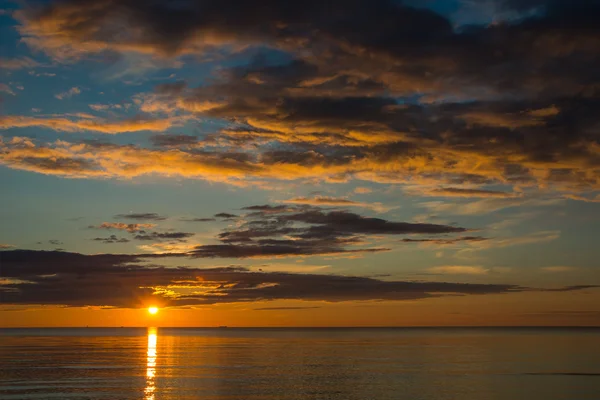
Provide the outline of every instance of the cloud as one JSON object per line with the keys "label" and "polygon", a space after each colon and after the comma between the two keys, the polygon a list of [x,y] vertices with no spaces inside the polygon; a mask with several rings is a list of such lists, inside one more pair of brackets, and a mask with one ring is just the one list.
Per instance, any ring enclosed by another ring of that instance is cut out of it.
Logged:
{"label": "cloud", "polygon": [[152,232],[150,233],[138,234],[134,236],[134,239],[139,240],[151,241],[152,240],[174,240],[185,241],[185,239],[189,238],[195,235],[194,233],[182,232],[166,232],[162,233],[156,232]]}
{"label": "cloud", "polygon": [[[254,179],[314,179],[328,182],[354,179],[384,183],[425,184],[451,188],[460,185],[500,185],[581,193],[599,189],[600,142],[596,130],[600,73],[593,66],[600,62],[596,3],[580,2],[575,8],[547,0],[538,14],[523,14],[507,22],[454,29],[453,22],[429,9],[412,7],[392,0],[278,2],[274,0],[253,4],[207,1],[195,2],[155,2],[149,8],[133,1],[64,0],[16,11],[15,15],[23,42],[63,63],[98,55],[113,57],[141,56],[179,61],[215,51],[230,52],[254,46],[284,52],[290,61],[276,62],[260,55],[247,64],[220,69],[210,81],[194,88],[183,82],[158,86],[153,93],[139,93],[133,101],[140,111],[157,119],[129,131],[151,130],[161,132],[152,150],[139,146],[116,146],[90,155],[74,148],[79,144],[64,144],[68,157],[52,158],[56,143],[39,146],[35,157],[18,157],[20,150],[3,163],[13,168],[71,177],[122,178],[151,174],[205,179],[243,185]],[[205,137],[165,136],[167,129],[181,123],[186,118],[211,118],[223,123],[222,128]],[[109,121],[49,121],[13,115],[1,125],[48,126],[71,131],[86,130]],[[471,193],[487,200],[503,200],[504,194]],[[126,160],[118,163],[113,159],[126,150]],[[108,127],[109,134],[124,131],[122,127]]]}
{"label": "cloud", "polygon": [[285,299],[335,301],[370,300],[405,300],[423,299],[451,293],[472,294],[502,293],[522,291],[518,286],[504,285],[460,284],[437,282],[419,282],[385,281],[369,278],[328,275],[251,272],[243,268],[180,268],[148,267],[133,263],[142,259],[140,255],[121,255],[105,254],[89,256],[76,253],[24,251],[3,251],[0,255],[3,261],[3,277],[16,281],[1,284],[5,304],[58,304],[72,306],[94,305],[99,306],[136,307],[151,299],[159,304],[176,306]]}
{"label": "cloud", "polygon": [[56,75],[56,73],[51,73],[43,72],[37,73],[34,71],[29,71],[29,75],[30,75],[38,77],[55,77]]}
{"label": "cloud", "polygon": [[550,198],[546,199],[540,198],[527,198],[487,198],[467,203],[452,203],[444,201],[433,201],[420,203],[420,207],[426,208],[432,212],[441,213],[447,213],[455,215],[481,215],[509,208],[518,207],[543,207],[560,205],[564,203],[565,199],[555,198]]}
{"label": "cloud", "polygon": [[41,127],[57,131],[72,132],[89,131],[110,134],[116,134],[129,132],[148,131],[163,131],[182,122],[171,119],[157,119],[142,117],[135,117],[127,119],[112,121],[85,114],[80,114],[75,116],[66,116],[34,117],[9,115],[0,117],[0,129],[22,128],[33,127]]}
{"label": "cloud", "polygon": [[[436,235],[468,232],[466,228],[445,225],[398,222],[364,216],[343,210],[328,210],[306,205],[288,206],[276,205],[256,205],[242,208],[248,212],[241,216],[225,213],[219,213],[214,216],[226,220],[237,219],[238,223],[233,226],[224,227],[216,237],[216,242],[212,243],[194,244],[185,242],[195,233],[174,231],[162,232],[146,232],[155,228],[154,224],[107,222],[89,228],[123,230],[132,234],[132,239],[156,242],[149,245],[139,246],[142,250],[159,254],[174,253],[193,258],[269,258],[300,257],[326,255],[351,255],[389,251],[389,248],[370,245],[372,235],[400,235],[417,234]],[[149,219],[157,220],[160,216],[152,213],[145,214],[128,214],[136,219]],[[479,240],[475,237],[465,237],[457,240]],[[128,215],[118,215],[120,219]],[[452,238],[444,238],[447,242]]]}
{"label": "cloud", "polygon": [[238,218],[238,215],[222,212],[224,213],[219,213],[214,215],[214,217],[224,219],[233,219]]}
{"label": "cloud", "polygon": [[0,93],[6,93],[13,96],[16,96],[16,94],[11,88],[11,87],[6,84],[2,83],[0,83]]}
{"label": "cloud", "polygon": [[[285,4],[275,1],[266,1],[259,5],[233,4],[211,1],[176,3],[155,3],[149,8],[132,1],[55,1],[45,7],[20,10],[14,13],[22,40],[33,49],[43,51],[61,62],[76,60],[91,54],[111,52],[125,53],[134,52],[164,57],[203,53],[217,46],[234,46],[263,45],[298,54],[306,53],[305,57],[340,71],[357,69],[368,75],[354,85],[356,90],[378,88],[382,80],[398,91],[403,87],[428,89],[452,85],[451,78],[473,90],[477,87],[484,93],[494,90],[516,91],[539,90],[542,84],[564,90],[593,76],[591,69],[576,65],[576,59],[594,60],[597,29],[594,24],[598,9],[594,2],[579,2],[577,8],[549,0],[537,3],[547,6],[545,12],[506,23],[476,26],[464,31],[453,30],[452,22],[428,9],[411,7],[387,0],[324,3],[316,1],[306,1],[301,4]],[[318,87],[323,94],[334,91],[345,76],[324,73],[316,77],[308,75],[298,89]],[[548,77],[568,76],[560,82],[548,82]],[[516,68],[524,65],[536,65],[534,70]],[[566,25],[582,28],[559,30]],[[254,82],[264,82],[260,77],[251,77]],[[563,62],[557,66],[551,62],[559,59]],[[405,40],[410,46],[397,46]],[[85,21],[84,26],[73,21]],[[430,72],[436,79],[428,78]]]}
{"label": "cloud", "polygon": [[458,250],[457,255],[462,257],[478,251],[516,246],[528,245],[551,242],[559,239],[561,232],[557,230],[553,230],[551,231],[540,231],[520,236],[510,237],[497,237],[482,241],[473,241],[469,242],[469,247]]}
{"label": "cloud", "polygon": [[115,235],[111,235],[108,237],[103,237],[105,238],[100,237],[94,238],[92,240],[101,242],[106,244],[123,243],[127,243],[131,241],[125,238],[119,238]]}
{"label": "cloud", "polygon": [[143,232],[148,229],[152,229],[157,225],[146,223],[132,223],[110,222],[104,222],[98,226],[89,226],[89,228],[96,229],[110,229],[123,230],[131,233],[138,232]]}
{"label": "cloud", "polygon": [[463,236],[465,237],[460,237],[448,239],[433,238],[421,239],[406,238],[401,240],[401,242],[406,243],[413,243],[425,245],[447,246],[461,244],[468,244],[482,242],[486,241],[491,239],[485,237],[479,236]]}
{"label": "cloud", "polygon": [[276,214],[288,212],[294,212],[298,209],[295,207],[287,206],[283,205],[279,205],[275,206],[266,204],[264,205],[257,205],[244,207],[241,209],[245,210],[252,211],[251,216],[261,216],[269,214]]}
{"label": "cloud", "polygon": [[131,103],[127,103],[123,104],[89,104],[88,106],[93,110],[99,112],[105,112],[111,110],[127,110],[131,107]]}
{"label": "cloud", "polygon": [[72,88],[64,92],[59,93],[54,96],[56,98],[60,100],[62,100],[70,98],[76,95],[82,94],[81,93],[81,89],[78,87],[72,87]]}
{"label": "cloud", "polygon": [[480,266],[440,266],[436,267],[428,268],[428,271],[435,274],[468,275],[483,275],[488,274],[489,271],[490,270]]}
{"label": "cloud", "polygon": [[300,273],[315,273],[327,269],[331,267],[330,265],[309,265],[302,263],[292,263],[288,264],[282,263],[270,263],[268,264],[261,264],[250,266],[249,269],[253,271],[264,272],[277,272]]}
{"label": "cloud", "polygon": [[582,290],[599,288],[600,286],[596,285],[575,285],[571,286],[561,287],[549,289],[541,289],[542,291],[551,292],[569,292]]}
{"label": "cloud", "polygon": [[[534,290],[513,285],[434,282],[394,281],[356,276],[252,272],[242,267],[207,268],[146,266],[140,264],[143,260],[160,258],[172,255],[131,255],[107,254],[87,255],[54,251],[13,250],[0,252],[3,265],[3,277],[8,280],[0,283],[4,304],[27,304],[84,306],[139,307],[150,302],[164,306],[188,306],[192,305],[279,300],[301,300],[334,302],[347,301],[380,300],[396,301],[425,299],[447,295],[475,295],[513,293]],[[584,290],[594,286],[574,286],[549,290],[562,291]]]}
{"label": "cloud", "polygon": [[[71,143],[60,141],[44,146],[37,146],[29,139],[12,138],[9,142],[0,141],[0,163],[13,168],[53,175],[75,178],[100,178],[113,177],[130,178],[150,174],[158,174],[168,176],[183,176],[193,178],[201,178],[213,181],[228,181],[247,184],[252,175],[268,175],[268,168],[250,162],[247,156],[241,154],[201,152],[189,153],[177,150],[163,151],[155,150],[129,145],[118,145],[103,143]],[[135,126],[143,130],[149,128],[145,126]],[[128,128],[118,127],[118,133]],[[151,129],[162,129],[159,125]],[[0,128],[3,121],[0,116]]]}
{"label": "cloud", "polygon": [[574,194],[565,194],[564,197],[571,200],[580,201],[591,203],[600,203],[600,194],[592,198],[587,197]]}
{"label": "cloud", "polygon": [[38,62],[28,57],[22,56],[24,57],[10,58],[0,58],[0,69],[12,70],[27,69],[34,68],[40,65]]}
{"label": "cloud", "polygon": [[156,213],[131,213],[127,214],[121,214],[115,215],[115,218],[130,219],[139,220],[143,220],[162,221],[167,219],[167,217],[160,215]]}
{"label": "cloud", "polygon": [[559,109],[553,105],[546,108],[537,110],[522,112],[518,114],[499,114],[491,112],[473,112],[465,114],[459,117],[463,119],[469,124],[495,127],[499,128],[516,129],[524,127],[541,126],[545,125],[545,118],[556,116],[560,113]]}
{"label": "cloud", "polygon": [[179,220],[185,222],[213,222],[217,220],[214,218],[183,218]]}
{"label": "cloud", "polygon": [[302,204],[320,206],[330,206],[353,207],[359,207],[371,209],[378,212],[387,212],[391,208],[383,206],[381,203],[369,203],[353,201],[345,198],[340,198],[321,196],[311,198],[305,197],[297,197],[281,201],[290,204]]}
{"label": "cloud", "polygon": [[568,266],[547,266],[549,267],[544,267],[540,268],[542,271],[547,272],[553,272],[557,273],[566,272],[571,272],[577,270],[577,268]]}
{"label": "cloud", "polygon": [[[218,236],[220,243],[199,245],[189,253],[192,257],[209,258],[271,258],[342,254],[347,255],[378,252],[390,250],[383,247],[365,247],[360,245],[367,244],[369,235],[444,234],[466,232],[466,228],[444,225],[397,222],[368,217],[342,210],[328,211],[307,205],[287,206],[258,205],[243,208],[250,212],[242,217],[241,224],[223,230]],[[231,214],[221,213],[217,217],[229,219],[233,218]]]}
{"label": "cloud", "polygon": [[200,142],[199,141],[198,137],[190,135],[184,135],[162,134],[151,136],[151,140],[154,145],[160,147],[178,147],[188,145],[194,145]]}
{"label": "cloud", "polygon": [[447,187],[446,187],[442,188],[432,189],[428,190],[420,188],[410,188],[408,192],[426,196],[441,197],[463,197],[470,198],[474,197],[485,198],[510,198],[519,197],[518,194],[499,191],[478,189]]}
{"label": "cloud", "polygon": [[533,233],[526,235],[509,238],[496,238],[492,240],[478,244],[478,247],[483,249],[490,248],[501,248],[519,245],[542,243],[553,241],[560,238],[560,231],[554,230],[549,231],[542,231]]}
{"label": "cloud", "polygon": [[345,248],[334,242],[333,243],[321,241],[307,242],[292,241],[288,240],[266,239],[254,244],[239,244],[241,243],[229,244],[201,245],[193,249],[190,254],[194,257],[199,258],[261,258],[270,259],[288,257],[297,257],[326,255],[375,253],[390,250],[385,248],[372,248],[350,249]]}
{"label": "cloud", "polygon": [[15,247],[14,245],[8,244],[0,244],[0,249],[10,249]]}

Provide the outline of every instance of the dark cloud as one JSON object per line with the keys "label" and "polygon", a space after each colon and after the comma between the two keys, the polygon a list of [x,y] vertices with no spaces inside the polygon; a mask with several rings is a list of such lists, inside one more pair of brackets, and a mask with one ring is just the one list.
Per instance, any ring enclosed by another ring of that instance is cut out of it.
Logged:
{"label": "dark cloud", "polygon": [[[288,299],[334,301],[369,300],[414,300],[449,294],[478,294],[518,292],[525,289],[511,285],[490,285],[435,282],[415,282],[385,281],[369,278],[327,275],[251,272],[242,268],[182,268],[148,267],[137,264],[145,255],[118,255],[106,254],[89,256],[75,253],[27,251],[1,251],[0,256],[3,267],[3,276],[8,283],[3,282],[0,291],[3,304],[60,304],[72,306],[94,305],[103,306],[136,307],[150,300],[166,305],[184,305]],[[168,297],[162,294],[172,283],[182,290]]]}
{"label": "dark cloud", "polygon": [[266,258],[338,254],[369,253],[391,250],[384,247],[370,247],[360,246],[368,243],[369,235],[444,234],[467,232],[466,228],[454,226],[387,221],[383,219],[367,217],[346,211],[325,211],[317,207],[307,206],[280,206],[261,205],[243,208],[251,213],[244,215],[244,223],[232,228],[226,229],[217,236],[221,244],[202,245],[197,247],[188,254],[194,257],[255,258],[262,257]]}
{"label": "dark cloud", "polygon": [[[50,239],[52,240],[44,241],[39,241],[35,243],[38,245],[43,245],[48,244],[54,246],[59,246],[65,244],[61,241],[56,239]],[[55,248],[55,250],[60,250],[62,249]]]}
{"label": "dark cloud", "polygon": [[[513,285],[434,282],[390,281],[373,278],[331,275],[253,272],[240,267],[212,268],[199,268],[147,266],[138,263],[153,257],[165,257],[153,255],[128,255],[108,254],[88,255],[51,251],[14,250],[0,252],[4,280],[0,285],[0,297],[3,304],[57,304],[71,306],[89,305],[123,307],[139,307],[150,301],[161,305],[182,306],[200,304],[278,300],[303,300],[336,302],[370,300],[416,300],[448,295],[476,295],[510,293],[534,290]],[[587,288],[582,286],[566,289],[575,290]]]}
{"label": "dark cloud", "polygon": [[544,291],[557,292],[566,292],[582,290],[589,289],[597,288],[600,286],[596,285],[572,285],[574,286],[569,286],[560,288],[544,289]]}
{"label": "dark cloud", "polygon": [[286,205],[279,205],[275,206],[271,205],[257,205],[253,206],[243,207],[242,210],[251,211],[247,216],[251,218],[258,217],[263,217],[270,214],[278,214],[288,212],[294,212],[299,208],[295,207],[291,207]]}
{"label": "dark cloud", "polygon": [[600,1],[596,0],[497,0],[498,3],[506,8],[521,11],[527,11],[533,9],[539,9],[550,16],[557,15],[559,16],[571,13],[576,14],[596,9],[600,6]]}
{"label": "dark cloud", "polygon": [[186,218],[188,219],[183,218],[185,219],[180,219],[180,221],[187,222],[213,222],[217,220],[214,218]]}
{"label": "dark cloud", "polygon": [[160,221],[165,220],[168,218],[155,213],[131,213],[129,214],[121,214],[115,215],[115,218],[131,219],[138,220],[147,220]]}
{"label": "dark cloud", "polygon": [[228,213],[222,212],[224,213],[219,213],[214,215],[214,217],[218,218],[227,219],[233,219],[238,218],[238,215]]}
{"label": "dark cloud", "polygon": [[[411,90],[454,89],[461,84],[489,89],[518,92],[540,90],[540,85],[560,89],[572,88],[596,76],[590,67],[578,65],[578,61],[596,61],[599,6],[597,0],[557,1],[498,1],[503,5],[523,12],[538,6],[543,12],[516,22],[454,30],[450,21],[429,9],[417,9],[392,0],[345,0],[289,2],[270,0],[255,4],[235,0],[221,1],[212,0],[181,2],[154,1],[143,5],[137,1],[75,0],[57,0],[40,9],[30,9],[16,13],[25,42],[61,59],[76,57],[101,50],[154,52],[164,56],[201,52],[216,45],[268,45],[303,57],[288,68],[265,66],[267,79],[259,80],[270,86],[304,87],[289,82],[310,82],[323,93],[340,92],[340,88],[359,90],[365,87],[376,92]],[[161,90],[171,93],[182,91],[182,83]],[[236,77],[256,80],[256,76],[242,72],[236,72]],[[550,77],[564,78],[559,83],[541,79]],[[128,23],[122,23],[125,15]]]}
{"label": "dark cloud", "polygon": [[[170,250],[174,252],[169,254],[197,258],[273,258],[314,256],[338,254],[350,255],[388,251],[392,248],[381,246],[373,247],[373,235],[444,235],[467,232],[468,228],[446,225],[388,221],[384,219],[363,216],[359,214],[342,210],[324,209],[308,205],[257,205],[242,208],[248,212],[242,216],[226,213],[217,213],[215,217],[227,220],[236,219],[240,222],[234,226],[225,227],[216,237],[217,243],[199,245],[188,250],[168,249],[161,243],[169,240],[171,244],[184,243],[196,233],[172,231],[163,232],[154,231],[155,224],[102,223],[98,226],[89,226],[95,229],[114,229],[129,232],[134,240],[153,241],[156,246],[147,247],[157,251]],[[125,243],[128,239],[120,239],[115,235],[91,239],[107,243]],[[466,237],[461,240],[479,240],[475,237]],[[439,241],[450,242],[453,238],[444,238]],[[132,214],[146,217],[154,214]],[[204,221],[207,219],[194,219],[190,221]]]}
{"label": "dark cloud", "polygon": [[429,234],[458,233],[467,231],[466,228],[444,225],[421,223],[393,222],[378,218],[365,217],[358,214],[346,211],[332,211],[328,212],[318,209],[312,209],[308,210],[302,210],[298,213],[282,216],[281,221],[289,222],[290,221],[317,225],[308,229],[309,231],[320,232],[334,231],[347,234]]}
{"label": "dark cloud", "polygon": [[88,226],[89,229],[106,229],[113,230],[113,229],[126,231],[132,233],[136,232],[145,233],[146,231],[154,228],[156,224],[142,223],[133,223],[111,222],[105,222],[97,226],[93,225]]}
{"label": "dark cloud", "polygon": [[91,240],[98,241],[99,241],[106,244],[121,243],[126,243],[130,242],[130,240],[126,238],[119,238],[115,235],[111,235],[108,237],[100,237],[94,238]]}
{"label": "dark cloud", "polygon": [[150,138],[152,142],[155,146],[166,147],[173,147],[186,146],[193,145],[199,142],[198,138],[196,136],[186,135],[177,135],[162,134],[158,135],[154,135]]}
{"label": "dark cloud", "polygon": [[239,244],[241,243],[229,244],[205,245],[199,246],[191,252],[192,257],[207,258],[268,258],[323,255],[334,254],[345,254],[350,255],[356,253],[370,253],[390,250],[386,248],[347,249],[342,246],[343,243],[336,241],[323,241],[303,242],[287,240],[268,239],[257,241],[256,244]]}
{"label": "dark cloud", "polygon": [[146,240],[144,241],[152,240],[156,241],[167,240],[174,240],[185,241],[185,239],[189,238],[195,235],[194,233],[182,232],[166,232],[162,233],[156,232],[152,232],[150,233],[138,234],[134,236],[134,239],[139,240]]}

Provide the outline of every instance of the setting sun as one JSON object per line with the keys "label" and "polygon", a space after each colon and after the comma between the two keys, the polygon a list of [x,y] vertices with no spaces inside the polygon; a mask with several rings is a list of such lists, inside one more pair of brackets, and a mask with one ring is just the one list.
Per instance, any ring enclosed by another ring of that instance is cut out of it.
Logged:
{"label": "setting sun", "polygon": [[153,314],[157,314],[159,310],[157,307],[149,307],[148,310],[149,313],[155,315]]}

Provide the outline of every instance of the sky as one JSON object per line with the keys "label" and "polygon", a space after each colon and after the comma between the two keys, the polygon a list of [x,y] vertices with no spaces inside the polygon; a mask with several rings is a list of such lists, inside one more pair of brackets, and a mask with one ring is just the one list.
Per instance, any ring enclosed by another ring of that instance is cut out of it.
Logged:
{"label": "sky", "polygon": [[[0,327],[33,326],[409,326],[600,325],[600,117],[600,1],[592,0],[343,0],[285,1],[187,0],[176,1],[92,0],[0,1]],[[147,314],[148,306],[160,307],[158,315]]]}

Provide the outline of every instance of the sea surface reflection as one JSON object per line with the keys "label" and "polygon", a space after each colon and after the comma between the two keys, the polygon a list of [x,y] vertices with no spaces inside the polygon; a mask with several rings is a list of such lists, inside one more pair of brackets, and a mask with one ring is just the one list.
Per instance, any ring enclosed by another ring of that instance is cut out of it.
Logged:
{"label": "sea surface reflection", "polygon": [[600,329],[168,329],[164,328],[134,329],[91,329],[0,329],[0,399],[5,400],[60,399],[213,400],[363,400],[367,399],[460,400],[600,400]]}
{"label": "sea surface reflection", "polygon": [[146,377],[146,386],[145,390],[146,400],[155,400],[155,393],[156,387],[155,387],[156,365],[156,360],[157,354],[156,350],[157,342],[157,328],[148,328],[147,362]]}

